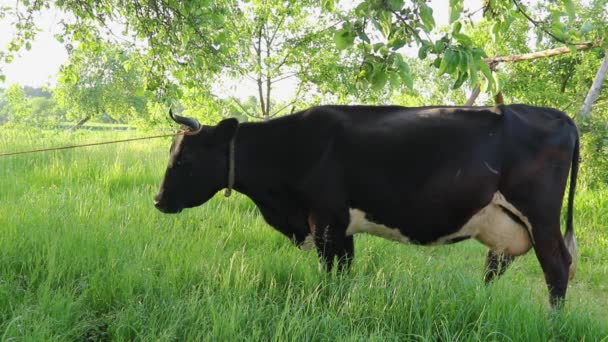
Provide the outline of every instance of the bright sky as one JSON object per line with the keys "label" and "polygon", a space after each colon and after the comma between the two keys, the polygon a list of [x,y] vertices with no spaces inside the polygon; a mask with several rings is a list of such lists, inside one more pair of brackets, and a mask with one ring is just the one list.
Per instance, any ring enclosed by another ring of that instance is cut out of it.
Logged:
{"label": "bright sky", "polygon": [[[24,51],[10,64],[1,66],[6,76],[6,83],[0,86],[4,87],[14,83],[19,83],[23,85],[36,86],[41,86],[49,83],[53,83],[61,65],[67,61],[68,56],[64,46],[55,39],[54,35],[60,33],[62,28],[59,23],[63,15],[56,10],[50,10],[44,12],[36,21],[42,31],[38,35],[30,51]],[[13,35],[15,30],[14,25],[6,19],[0,20],[0,47],[4,50]],[[14,1],[6,0],[0,0],[0,6],[12,5],[14,5]]]}
{"label": "bright sky", "polygon": [[[11,64],[1,66],[7,79],[3,85],[0,81],[0,87],[6,87],[11,84],[16,83],[32,86],[54,85],[56,79],[56,75],[61,65],[67,61],[68,56],[64,46],[55,39],[54,35],[60,33],[62,28],[59,22],[65,16],[60,12],[54,9],[43,12],[36,21],[41,30],[32,44],[31,50],[22,52]],[[447,0],[431,1],[437,26],[446,25],[448,21],[448,11]],[[221,89],[229,95],[236,94],[244,98],[250,94],[254,95],[256,91],[253,86],[243,82]],[[13,23],[5,19],[0,21],[0,46],[3,50],[15,31]],[[286,84],[275,90],[276,97],[280,98],[284,97],[293,85]],[[465,0],[465,8],[475,10],[481,7],[481,0]],[[14,0],[0,0],[0,6],[14,6]]]}

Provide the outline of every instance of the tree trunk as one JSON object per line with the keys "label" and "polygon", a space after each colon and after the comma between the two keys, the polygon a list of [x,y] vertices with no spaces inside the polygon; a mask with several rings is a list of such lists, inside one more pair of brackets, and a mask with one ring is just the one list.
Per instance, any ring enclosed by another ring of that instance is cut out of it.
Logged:
{"label": "tree trunk", "polygon": [[495,105],[504,104],[504,99],[501,91],[499,91],[495,96]]}
{"label": "tree trunk", "polygon": [[465,106],[473,106],[473,105],[475,102],[480,93],[480,85],[478,82],[472,91],[472,92],[470,96],[467,101],[466,100]]}
{"label": "tree trunk", "polygon": [[89,116],[86,117],[80,120],[72,127],[68,130],[72,132],[78,129],[85,123],[90,120],[91,117]]}
{"label": "tree trunk", "polygon": [[590,116],[591,111],[593,103],[596,101],[600,93],[604,79],[608,70],[608,51],[606,51],[605,57],[597,72],[594,80],[585,100],[580,113],[579,113],[582,118],[586,118]]}

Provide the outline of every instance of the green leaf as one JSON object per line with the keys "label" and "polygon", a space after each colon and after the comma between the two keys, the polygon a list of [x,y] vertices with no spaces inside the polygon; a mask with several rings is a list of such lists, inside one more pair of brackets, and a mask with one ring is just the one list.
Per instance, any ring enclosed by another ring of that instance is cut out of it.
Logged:
{"label": "green leaf", "polygon": [[423,44],[420,48],[418,52],[418,58],[422,60],[426,58],[427,56],[428,49],[430,48],[430,45]]}
{"label": "green leaf", "polygon": [[467,35],[459,33],[453,33],[454,38],[456,38],[456,40],[464,46],[469,47],[473,45],[473,43],[472,41]]}
{"label": "green leaf", "polygon": [[444,74],[448,66],[447,53],[446,54],[441,60],[439,67],[439,71],[438,71],[440,75]]}
{"label": "green leaf", "polygon": [[392,49],[397,50],[406,45],[407,41],[401,38],[395,38],[390,40],[388,45],[392,48]]}
{"label": "green leaf", "polygon": [[471,54],[474,59],[479,59],[485,57],[487,57],[487,55],[483,49],[481,48],[474,48],[471,50]]}
{"label": "green leaf", "polygon": [[478,62],[478,66],[482,73],[485,77],[488,82],[487,86],[490,90],[494,89],[495,81],[492,72],[487,64],[482,61]]}
{"label": "green leaf", "polygon": [[402,74],[400,75],[402,79],[402,80],[406,85],[408,87],[411,89],[413,89],[413,80],[410,74],[409,73],[407,74]]}
{"label": "green leaf", "polygon": [[446,71],[449,74],[453,74],[457,69],[460,63],[460,55],[459,51],[454,51],[450,50],[448,51],[452,51],[448,60],[448,65]]}
{"label": "green leaf", "polygon": [[377,68],[371,78],[372,89],[376,90],[380,90],[383,89],[387,82],[388,78],[386,73],[381,68]]}
{"label": "green leaf", "polygon": [[435,26],[435,22],[433,16],[433,12],[432,8],[431,8],[424,3],[423,2],[420,6],[420,16],[422,20],[423,24],[423,28],[427,33],[431,31]]}
{"label": "green leaf", "polygon": [[441,64],[441,62],[444,60],[440,57],[436,57],[434,61],[432,63],[433,66],[439,68]]}
{"label": "green leaf", "polygon": [[5,82],[6,78],[6,76],[2,74],[0,74],[0,82]]}
{"label": "green leaf", "polygon": [[453,73],[458,65],[459,61],[459,57],[457,53],[453,50],[452,49],[448,49],[445,53],[441,62],[439,69],[439,74],[449,73],[447,74],[449,74]]}
{"label": "green leaf", "polygon": [[586,21],[581,28],[581,32],[582,34],[586,34],[590,32],[593,28],[592,24],[588,21]]}
{"label": "green leaf", "polygon": [[336,43],[336,47],[339,49],[344,49],[350,47],[354,42],[355,37],[349,29],[344,28],[337,31],[336,32],[334,36],[334,42]]}
{"label": "green leaf", "polygon": [[401,55],[396,55],[395,58],[395,65],[396,65],[398,69],[398,73],[401,78],[401,79],[409,88],[413,88],[413,81],[411,75],[411,71],[409,66],[403,59]]}
{"label": "green leaf", "polygon": [[479,60],[475,60],[475,53],[474,51],[472,55],[467,55],[467,61],[470,83],[473,87],[476,84],[478,76],[477,74],[478,72],[478,68],[477,66],[479,62]]}
{"label": "green leaf", "polygon": [[436,40],[433,46],[433,52],[437,54],[439,54],[443,52],[446,48],[447,47],[446,40],[445,42],[442,38],[441,40]]}
{"label": "green leaf", "polygon": [[459,72],[458,75],[458,77],[456,81],[452,87],[452,89],[457,89],[461,87],[464,82],[468,77],[468,76],[467,72]]}
{"label": "green leaf", "polygon": [[358,37],[363,41],[368,44],[371,43],[370,39],[367,35],[363,29],[362,29],[358,31]]}
{"label": "green leaf", "polygon": [[492,26],[491,30],[492,34],[492,36],[491,37],[493,42],[498,42],[501,35],[500,24],[499,22],[495,22]]}
{"label": "green leaf", "polygon": [[458,70],[462,72],[468,72],[469,70],[468,66],[470,58],[470,52],[466,50],[457,50],[458,59],[457,70]]}
{"label": "green leaf", "polygon": [[570,21],[573,21],[575,18],[575,7],[572,1],[573,0],[563,0],[564,6],[568,15]]}
{"label": "green leaf", "polygon": [[334,0],[322,0],[322,6],[325,10],[329,12],[333,12],[335,7],[335,5]]}
{"label": "green leaf", "polygon": [[391,32],[392,26],[392,15],[391,13],[386,11],[381,11],[378,16],[380,28],[385,38],[388,38]]}
{"label": "green leaf", "polygon": [[449,11],[449,23],[451,24],[457,20],[458,20],[463,9],[463,0],[450,0]]}
{"label": "green leaf", "polygon": [[402,0],[388,0],[388,5],[391,11],[400,11],[404,4],[404,1]]}
{"label": "green leaf", "polygon": [[365,1],[361,3],[355,8],[355,15],[359,17],[364,17],[368,15],[369,14],[369,10],[370,4],[367,2]]}
{"label": "green leaf", "polygon": [[389,74],[389,79],[390,83],[393,88],[397,88],[400,84],[399,76],[397,73],[393,72]]}
{"label": "green leaf", "polygon": [[558,22],[556,22],[552,24],[550,28],[550,32],[556,37],[559,39],[564,41],[567,40],[567,36],[565,32],[564,31],[564,27]]}
{"label": "green leaf", "polygon": [[460,31],[462,27],[462,26],[461,22],[456,22],[454,25],[452,30],[453,34],[458,33],[460,33]]}
{"label": "green leaf", "polygon": [[409,74],[411,73],[409,65],[404,61],[401,55],[397,54],[396,56],[395,54],[395,64],[398,69],[398,70],[401,75],[405,74]]}

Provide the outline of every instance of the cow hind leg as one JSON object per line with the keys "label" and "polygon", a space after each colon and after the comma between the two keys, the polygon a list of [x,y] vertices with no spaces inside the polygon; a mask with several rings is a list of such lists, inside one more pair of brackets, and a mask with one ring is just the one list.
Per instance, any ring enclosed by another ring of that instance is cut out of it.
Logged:
{"label": "cow hind leg", "polygon": [[550,295],[550,303],[552,307],[560,306],[565,298],[569,275],[569,271],[572,260],[562,237],[559,233],[559,224],[551,229],[552,234],[545,239],[537,239],[534,249],[543,271]]}
{"label": "cow hind leg", "polygon": [[534,241],[533,247],[536,255],[544,274],[550,297],[550,303],[553,308],[559,307],[565,298],[569,277],[569,272],[572,259],[560,230],[560,210],[562,194],[553,192],[550,190],[536,192],[543,193],[542,197],[537,198],[524,207],[529,214],[528,218],[531,224]]}
{"label": "cow hind leg", "polygon": [[504,253],[497,252],[489,249],[486,259],[485,272],[485,283],[488,284],[492,282],[493,280],[498,278],[505,272],[508,267],[514,260],[514,256],[509,255]]}

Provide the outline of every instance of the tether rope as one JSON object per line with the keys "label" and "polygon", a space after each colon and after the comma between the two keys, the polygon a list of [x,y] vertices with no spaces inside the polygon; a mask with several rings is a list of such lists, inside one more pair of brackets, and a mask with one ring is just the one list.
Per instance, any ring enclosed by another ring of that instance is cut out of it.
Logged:
{"label": "tether rope", "polygon": [[109,141],[93,143],[84,144],[72,145],[50,148],[40,149],[21,151],[0,153],[0,157],[10,156],[14,155],[29,154],[34,153],[51,151],[69,149],[83,147],[102,145],[133,141],[150,139],[175,136],[182,134],[189,134],[189,132],[182,131],[176,133],[152,136],[143,137],[126,139]]}

